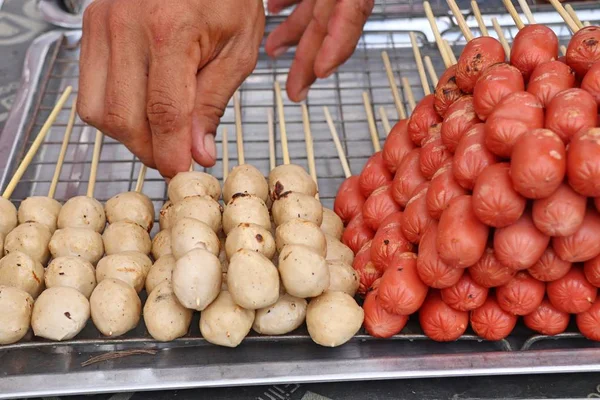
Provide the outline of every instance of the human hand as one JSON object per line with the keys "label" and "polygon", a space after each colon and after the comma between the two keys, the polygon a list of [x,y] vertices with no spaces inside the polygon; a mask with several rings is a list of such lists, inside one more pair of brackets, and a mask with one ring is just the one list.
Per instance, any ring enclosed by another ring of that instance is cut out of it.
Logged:
{"label": "human hand", "polygon": [[311,84],[318,78],[326,78],[331,74],[352,55],[359,40],[364,26],[373,9],[374,0],[268,0],[268,8],[270,12],[277,13],[288,7],[298,4],[290,16],[268,36],[265,47],[267,54],[273,57],[277,57],[285,52],[289,47],[297,45],[295,57],[289,73],[286,88],[289,98],[293,101],[301,101],[305,99]]}
{"label": "human hand", "polygon": [[172,177],[178,172],[188,170],[192,159],[204,166],[213,166],[216,160],[215,133],[226,106],[234,92],[255,67],[260,43],[264,32],[265,17],[262,0],[95,0],[84,13],[80,61],[80,78],[77,108],[81,119],[124,144],[147,165],[157,168],[164,177]]}

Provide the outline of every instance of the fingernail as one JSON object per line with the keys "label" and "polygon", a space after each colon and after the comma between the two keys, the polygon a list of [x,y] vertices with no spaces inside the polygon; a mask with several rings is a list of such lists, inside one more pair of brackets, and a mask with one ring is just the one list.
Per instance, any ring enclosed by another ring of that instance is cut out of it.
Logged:
{"label": "fingernail", "polygon": [[278,48],[273,51],[273,57],[276,58],[280,56],[286,52],[289,48],[289,46],[283,46]]}
{"label": "fingernail", "polygon": [[305,100],[308,94],[310,87],[308,87],[301,90],[298,95],[299,99],[299,101],[301,101]]}
{"label": "fingernail", "polygon": [[204,148],[206,152],[212,159],[216,159],[216,148],[215,139],[214,135],[210,134],[206,134],[204,138]]}
{"label": "fingernail", "polygon": [[337,68],[338,67],[334,67],[324,73],[322,77],[322,79],[325,79],[329,77],[334,73],[336,72]]}

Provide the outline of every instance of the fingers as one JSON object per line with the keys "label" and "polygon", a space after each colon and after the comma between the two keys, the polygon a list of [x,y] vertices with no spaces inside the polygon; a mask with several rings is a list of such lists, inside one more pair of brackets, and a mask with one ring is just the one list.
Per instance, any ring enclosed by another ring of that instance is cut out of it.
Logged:
{"label": "fingers", "polygon": [[109,55],[109,35],[106,26],[108,11],[107,1],[96,0],[85,9],[83,20],[83,33],[81,45],[79,87],[77,101],[77,111],[82,120],[100,129],[104,111],[104,101],[103,96],[105,92]]}
{"label": "fingers", "polygon": [[374,0],[339,0],[329,20],[327,30],[328,32],[319,51],[315,61],[314,70],[317,77],[322,78],[326,78],[334,72],[337,67],[345,62],[352,55],[361,36],[365,24],[372,11],[374,4]]}
{"label": "fingers", "polygon": [[268,55],[272,57],[277,57],[284,53],[289,47],[297,45],[306,29],[312,17],[315,0],[304,0],[296,7],[289,17],[270,33],[265,44],[265,49]]}
{"label": "fingers", "polygon": [[290,6],[298,3],[303,0],[268,0],[267,7],[267,8],[270,13],[277,14],[286,8],[290,7]]}

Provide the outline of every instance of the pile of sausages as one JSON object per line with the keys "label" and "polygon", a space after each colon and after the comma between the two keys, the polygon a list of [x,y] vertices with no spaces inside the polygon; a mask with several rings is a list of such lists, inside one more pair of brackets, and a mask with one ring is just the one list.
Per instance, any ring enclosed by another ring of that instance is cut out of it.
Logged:
{"label": "pile of sausages", "polygon": [[470,326],[477,335],[487,340],[500,340],[510,334],[521,315],[527,327],[542,334],[553,335],[565,331],[572,313],[583,336],[600,341],[600,299],[596,298],[600,280],[600,129],[598,125],[598,105],[600,101],[600,27],[581,28],[571,39],[565,57],[558,57],[558,39],[550,28],[534,24],[524,28],[516,35],[508,63],[501,43],[487,36],[468,41],[456,65],[446,70],[433,93],[422,98],[409,119],[399,121],[390,132],[382,151],[371,156],[360,175],[348,178],[339,189],[334,209],[347,225],[343,240],[356,254],[353,266],[360,277],[359,293],[364,296],[365,328],[373,336],[388,337],[402,331],[410,315],[417,313],[423,332],[435,341],[456,341]]}

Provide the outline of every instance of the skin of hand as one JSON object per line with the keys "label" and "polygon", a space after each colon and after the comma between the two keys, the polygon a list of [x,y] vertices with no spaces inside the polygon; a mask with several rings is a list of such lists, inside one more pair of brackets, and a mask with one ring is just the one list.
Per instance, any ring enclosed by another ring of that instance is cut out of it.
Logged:
{"label": "skin of hand", "polygon": [[234,92],[255,67],[260,43],[264,34],[265,17],[262,0],[95,0],[86,8],[83,19],[83,34],[81,44],[79,92],[77,102],[77,110],[82,120],[96,127],[109,136],[123,143],[148,166],[157,168],[163,176],[170,178],[178,172],[188,170],[193,159],[203,166],[214,166],[217,157],[214,136],[226,106]]}
{"label": "skin of hand", "polygon": [[293,5],[297,5],[289,17],[268,36],[265,46],[267,54],[273,57],[278,57],[293,46],[297,46],[293,63],[288,75],[286,90],[289,98],[297,102],[305,99],[311,84],[318,78],[323,79],[329,76],[352,55],[361,36],[363,28],[374,7],[374,0],[268,0],[268,10],[275,14]]}

